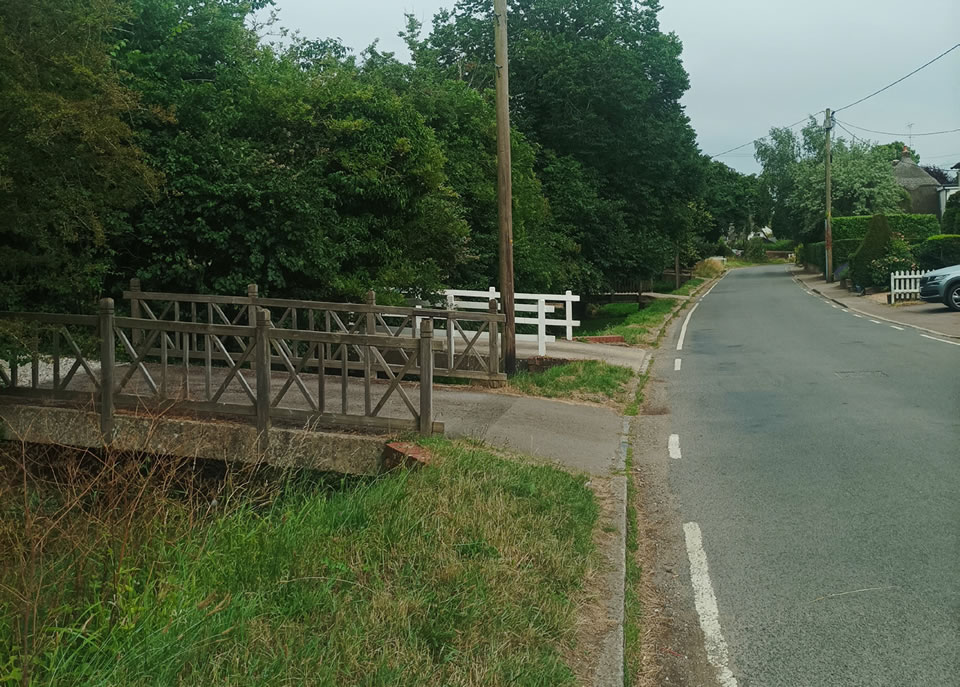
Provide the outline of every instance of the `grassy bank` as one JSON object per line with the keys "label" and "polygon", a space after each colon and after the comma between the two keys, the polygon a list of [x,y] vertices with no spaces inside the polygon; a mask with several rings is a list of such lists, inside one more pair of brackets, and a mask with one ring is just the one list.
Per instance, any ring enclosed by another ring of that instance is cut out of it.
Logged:
{"label": "grassy bank", "polygon": [[0,578],[0,682],[17,682],[28,668],[34,685],[420,685],[424,684],[565,685],[574,681],[563,655],[571,650],[577,596],[590,561],[597,507],[585,481],[553,468],[515,463],[470,446],[431,439],[436,465],[420,471],[396,473],[373,480],[288,478],[279,486],[264,487],[258,477],[173,478],[149,464],[124,459],[88,466],[31,467],[24,478],[19,456],[6,456],[2,465]]}
{"label": "grassy bank", "polygon": [[521,393],[549,398],[563,398],[604,403],[610,400],[619,403],[624,401],[626,386],[634,374],[633,370],[627,367],[612,365],[603,361],[593,360],[583,360],[557,366],[538,373],[524,372],[519,373],[509,380],[509,387]]}
{"label": "grassy bank", "polygon": [[657,282],[653,284],[652,291],[656,293],[663,293],[688,296],[697,288],[707,280],[697,277],[695,277],[682,284],[679,288],[675,288],[675,281]]}
{"label": "grassy bank", "polygon": [[613,303],[602,306],[594,317],[582,321],[582,325],[577,331],[577,336],[621,335],[628,344],[638,344],[647,341],[661,326],[677,303],[675,299],[658,299],[647,304],[641,309],[637,303]]}

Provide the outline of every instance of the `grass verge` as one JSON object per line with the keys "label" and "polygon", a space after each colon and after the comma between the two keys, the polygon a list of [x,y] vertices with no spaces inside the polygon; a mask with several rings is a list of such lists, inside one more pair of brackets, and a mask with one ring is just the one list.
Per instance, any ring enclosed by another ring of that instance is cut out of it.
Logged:
{"label": "grass verge", "polygon": [[624,401],[626,386],[634,375],[633,370],[627,367],[619,366],[596,360],[583,360],[560,365],[538,373],[525,372],[519,373],[509,380],[509,387],[524,394],[553,398],[567,398],[600,402],[613,401],[619,403]]}
{"label": "grass verge", "polygon": [[[0,682],[53,685],[408,685],[436,684],[569,685],[575,680],[563,657],[574,639],[576,602],[591,553],[597,506],[585,480],[550,467],[508,461],[471,445],[425,439],[436,460],[431,468],[368,480],[292,477],[276,488],[254,489],[252,483],[232,489],[220,479],[212,503],[209,483],[195,490],[145,476],[157,474],[144,458],[70,472],[80,491],[64,492],[64,466],[30,465],[18,455],[7,455],[0,467],[0,661]],[[98,482],[105,469],[124,478]]]}
{"label": "grass verge", "polygon": [[655,333],[677,304],[674,299],[658,299],[647,304],[641,309],[637,303],[613,303],[602,306],[595,317],[584,320],[578,331],[579,336],[621,335],[627,344],[638,344],[644,342],[649,335]]}
{"label": "grass verge", "polygon": [[706,280],[698,277],[694,277],[683,284],[678,288],[674,288],[675,281],[658,282],[654,284],[651,290],[656,293],[666,293],[674,295],[681,295],[688,296]]}
{"label": "grass verge", "polygon": [[629,416],[637,416],[644,401],[644,387],[649,378],[649,370],[653,363],[652,356],[648,362],[647,372],[638,375],[638,381],[633,400],[628,403],[624,411],[624,415]]}

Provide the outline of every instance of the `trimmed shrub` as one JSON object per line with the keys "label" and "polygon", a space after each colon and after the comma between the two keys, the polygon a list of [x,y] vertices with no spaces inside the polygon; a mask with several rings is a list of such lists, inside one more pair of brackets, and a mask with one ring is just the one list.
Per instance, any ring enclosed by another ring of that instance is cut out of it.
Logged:
{"label": "trimmed shrub", "polygon": [[955,193],[948,198],[944,212],[941,221],[941,228],[942,234],[960,234],[960,193]]}
{"label": "trimmed shrub", "polygon": [[862,243],[862,239],[842,239],[833,241],[833,264],[835,268],[849,262],[852,256],[857,250]]}
{"label": "trimmed shrub", "polygon": [[893,237],[888,244],[882,257],[871,261],[868,266],[871,284],[876,287],[889,288],[891,273],[897,271],[911,271],[917,269],[917,264],[909,246],[903,238]]}
{"label": "trimmed shrub", "polygon": [[[909,243],[921,241],[931,236],[941,233],[940,225],[935,215],[919,214],[886,214],[891,233],[902,234]],[[867,234],[873,217],[867,216],[853,216],[849,217],[837,217],[832,219],[832,232],[834,241],[850,239],[863,239]]]}
{"label": "trimmed shrub", "polygon": [[743,256],[749,261],[756,262],[765,262],[767,259],[766,250],[767,252],[767,244],[760,238],[750,239]]}
{"label": "trimmed shrub", "polygon": [[930,237],[920,245],[914,247],[913,251],[920,270],[932,270],[954,265],[960,264],[960,234],[941,234]]}
{"label": "trimmed shrub", "polygon": [[819,267],[821,271],[825,270],[825,242],[818,242],[804,245],[804,264],[810,266],[815,266]]}
{"label": "trimmed shrub", "polygon": [[795,256],[794,260],[796,265],[800,265],[804,264],[805,248],[804,244],[798,244],[795,248]]}
{"label": "trimmed shrub", "polygon": [[796,245],[795,241],[788,239],[782,239],[766,246],[766,250],[776,252],[786,252],[793,251]]}
{"label": "trimmed shrub", "polygon": [[879,284],[874,283],[873,274],[871,270],[871,263],[884,257],[893,236],[887,216],[882,215],[874,215],[871,219],[869,229],[861,244],[851,257],[850,263],[851,277],[858,286],[883,286],[885,281]]}

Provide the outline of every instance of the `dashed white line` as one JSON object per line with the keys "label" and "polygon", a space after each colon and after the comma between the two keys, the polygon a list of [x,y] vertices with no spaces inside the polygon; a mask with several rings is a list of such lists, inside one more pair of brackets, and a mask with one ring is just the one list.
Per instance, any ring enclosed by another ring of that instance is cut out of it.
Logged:
{"label": "dashed white line", "polygon": [[682,458],[679,441],[679,436],[676,434],[671,434],[668,441],[668,449],[670,458],[675,459],[680,459]]}
{"label": "dashed white line", "polygon": [[894,325],[890,325],[893,329],[901,331],[904,331],[904,329],[905,328]]}
{"label": "dashed white line", "polygon": [[856,313],[852,313],[854,317],[860,318],[863,319],[864,317],[865,316]]}
{"label": "dashed white line", "polygon": [[960,346],[960,342],[956,342],[931,336],[925,334],[921,334],[921,336],[928,339],[945,343],[953,345]]}
{"label": "dashed white line", "polygon": [[868,320],[872,323],[879,324],[881,324],[881,322],[877,320],[872,319]]}
{"label": "dashed white line", "polygon": [[721,630],[717,601],[710,578],[706,554],[702,542],[702,535],[698,524],[694,522],[684,523],[686,546],[691,569],[691,580],[694,592],[694,599],[704,637],[704,641],[708,659],[717,670],[719,683],[724,687],[737,687],[738,683],[729,667],[729,658],[728,649]]}
{"label": "dashed white line", "polygon": [[674,366],[674,370],[676,371],[680,371],[681,369],[682,359],[680,358],[676,358],[675,361]]}
{"label": "dashed white line", "polygon": [[831,304],[831,307],[837,309],[839,309],[839,306],[834,304]]}
{"label": "dashed white line", "polygon": [[682,351],[687,328],[691,317],[693,313],[696,309],[700,303],[698,303],[693,306],[685,319],[681,329],[679,338],[676,349],[678,351]]}

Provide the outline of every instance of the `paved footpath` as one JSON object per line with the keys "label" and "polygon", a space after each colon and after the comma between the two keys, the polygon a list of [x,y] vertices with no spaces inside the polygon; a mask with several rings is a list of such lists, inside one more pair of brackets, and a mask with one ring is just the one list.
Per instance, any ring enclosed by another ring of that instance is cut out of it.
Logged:
{"label": "paved footpath", "polygon": [[[692,629],[719,685],[768,687],[886,685],[926,687],[957,684],[960,673],[960,408],[959,343],[856,313],[803,288],[782,265],[732,271],[703,298],[686,321],[671,329],[655,362],[650,388],[653,399],[664,406],[649,421],[645,444],[637,448],[637,468],[659,479],[664,499],[664,557],[672,544],[681,556],[657,562],[652,574],[672,579],[678,591],[674,616],[698,618]],[[705,684],[690,664],[684,684]]]}
{"label": "paved footpath", "polygon": [[832,300],[837,304],[862,314],[890,321],[897,324],[920,328],[932,334],[960,339],[960,314],[939,303],[910,302],[893,306],[877,300],[870,296],[858,296],[840,287],[838,283],[827,284],[821,275],[805,273],[794,269],[793,274],[804,286]]}

